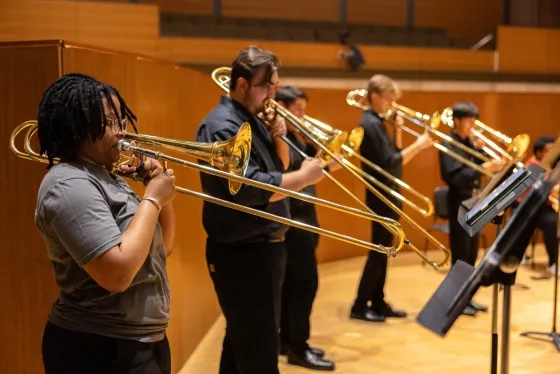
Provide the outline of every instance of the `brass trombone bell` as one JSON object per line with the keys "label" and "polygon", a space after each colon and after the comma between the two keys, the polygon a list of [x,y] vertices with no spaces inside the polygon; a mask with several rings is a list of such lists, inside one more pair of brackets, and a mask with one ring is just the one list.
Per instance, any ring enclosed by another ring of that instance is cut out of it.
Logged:
{"label": "brass trombone bell", "polygon": [[[348,133],[344,142],[339,143],[340,148],[336,149],[345,157],[349,156],[348,155],[348,148],[352,151],[357,152],[359,151],[364,135],[364,129],[359,126],[354,128]],[[310,116],[304,115],[304,122],[309,123],[311,128],[331,136],[335,136],[343,132],[342,130],[336,129]]]}
{"label": "brass trombone bell", "polygon": [[[156,146],[182,152],[187,148],[190,155],[215,167],[230,174],[244,176],[247,169],[250,156],[252,140],[252,133],[249,123],[245,122],[240,128],[235,137],[229,140],[220,141],[209,144],[205,144],[197,142],[190,142],[142,134],[128,133],[123,137],[126,139],[152,146]],[[229,190],[232,195],[236,194],[242,186],[241,182],[230,179],[228,180]]]}
{"label": "brass trombone bell", "polygon": [[347,156],[347,147],[353,152],[359,152],[364,135],[364,129],[359,126],[354,128],[350,132],[346,142],[345,143],[342,150],[343,151],[343,155]]}
{"label": "brass trombone bell", "polygon": [[[251,133],[249,124],[245,123],[234,138],[229,140],[230,144],[226,145],[222,142],[212,143],[201,143],[184,141],[139,134],[132,136],[126,136],[118,142],[120,152],[129,152],[159,160],[168,161],[194,169],[200,172],[223,178],[235,182],[233,186],[249,185],[315,204],[330,208],[338,211],[378,222],[389,227],[404,238],[404,232],[402,226],[397,221],[365,212],[301,193],[292,191],[250,179],[240,175],[244,170],[250,156]],[[393,248],[375,244],[332,231],[327,230],[222,199],[217,198],[203,193],[176,186],[176,192],[199,198],[206,201],[253,215],[322,235],[365,248],[394,256],[397,252]],[[37,121],[27,121],[17,126],[12,132],[10,139],[10,148],[16,156],[25,159],[44,163],[48,163],[48,158],[33,150],[31,144],[32,135],[37,131]],[[167,155],[161,152],[142,147],[143,144],[167,148],[194,156],[199,159],[218,166],[226,164],[225,171],[218,168],[204,165]],[[24,151],[20,151],[15,144],[16,137],[27,128],[24,143]],[[127,178],[137,179],[134,174],[126,174],[119,171],[118,166],[128,161],[116,163],[111,172]],[[230,163],[233,151],[238,153],[233,158],[237,166],[231,167]],[[238,141],[241,149],[237,149],[235,145]],[[217,147],[222,150],[216,152]],[[217,159],[213,160],[213,153]],[[55,159],[55,164],[60,161]]]}

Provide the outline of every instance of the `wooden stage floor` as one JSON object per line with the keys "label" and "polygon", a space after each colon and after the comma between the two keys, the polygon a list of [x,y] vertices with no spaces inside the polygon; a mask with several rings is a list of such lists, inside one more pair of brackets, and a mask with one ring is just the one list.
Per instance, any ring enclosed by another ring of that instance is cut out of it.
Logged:
{"label": "wooden stage floor", "polygon": [[[336,374],[406,374],[410,373],[443,374],[481,374],[490,372],[491,313],[480,313],[475,317],[461,316],[445,338],[438,337],[415,322],[416,316],[443,279],[444,274],[419,264],[419,257],[412,253],[403,253],[390,261],[386,292],[388,302],[409,312],[407,320],[392,320],[384,324],[379,324],[350,320],[348,314],[363,264],[364,258],[356,258],[320,265],[320,288],[314,306],[311,345],[326,349],[327,357],[337,362]],[[528,266],[521,267],[518,273],[518,283],[526,285],[529,290],[515,285],[512,289],[512,304],[510,350],[510,374],[545,374],[560,373],[560,354],[552,343],[520,337],[520,333],[527,330],[550,331],[552,322],[553,285],[554,278],[547,280],[532,280],[531,276],[542,274],[547,259],[543,248],[537,248],[537,262],[535,271]],[[218,366],[224,329],[224,319],[220,316],[179,374],[207,374],[218,373]],[[280,357],[281,374],[308,374],[314,371],[286,364],[285,357]],[[491,306],[492,288],[481,288],[475,298],[477,302]],[[498,333],[501,333],[501,309],[503,292],[499,293]]]}

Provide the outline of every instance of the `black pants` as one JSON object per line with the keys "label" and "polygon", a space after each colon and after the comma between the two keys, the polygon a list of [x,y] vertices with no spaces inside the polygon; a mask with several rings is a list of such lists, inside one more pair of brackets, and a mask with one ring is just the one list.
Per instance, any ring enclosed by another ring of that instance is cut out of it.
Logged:
{"label": "black pants", "polygon": [[278,374],[280,296],[286,258],[284,243],[269,243],[224,245],[207,241],[206,254],[207,262],[218,300],[226,321],[226,328],[221,357],[219,374]]}
{"label": "black pants", "polygon": [[285,275],[282,291],[280,342],[298,355],[309,348],[307,342],[310,337],[310,320],[313,304],[318,288],[318,273],[315,252],[319,238],[317,234],[292,227],[287,231],[285,244],[287,253],[287,259]]}
{"label": "black pants", "polygon": [[171,361],[169,344],[166,336],[163,341],[152,343],[145,343],[129,340],[111,338],[95,334],[80,333],[63,329],[47,321],[44,331],[42,346],[42,352],[45,374],[97,374],[101,373],[108,374],[171,374]]}
{"label": "black pants", "polygon": [[[371,250],[368,254],[359,284],[356,298],[352,308],[352,312],[361,313],[368,308],[368,303],[370,303],[369,307],[378,313],[382,313],[387,304],[385,300],[384,289],[386,281],[388,258],[387,254]],[[372,243],[388,246],[393,245],[394,239],[393,234],[388,231],[385,227],[376,222],[372,222]],[[398,220],[399,216],[385,204],[381,202],[368,203],[377,215],[379,215]]]}
{"label": "black pants", "polygon": [[537,228],[542,230],[544,242],[549,259],[549,266],[556,264],[557,258],[558,248],[557,225],[557,220],[558,214],[549,206],[545,206],[543,209],[541,214],[537,223]]}
{"label": "black pants", "polygon": [[449,241],[451,254],[452,266],[459,260],[463,261],[468,264],[474,266],[476,262],[478,251],[479,236],[477,233],[474,237],[470,237],[463,227],[459,224],[457,216],[458,217],[459,208],[462,201],[471,197],[463,194],[457,193],[450,189],[447,198],[449,221],[449,230],[450,228]]}

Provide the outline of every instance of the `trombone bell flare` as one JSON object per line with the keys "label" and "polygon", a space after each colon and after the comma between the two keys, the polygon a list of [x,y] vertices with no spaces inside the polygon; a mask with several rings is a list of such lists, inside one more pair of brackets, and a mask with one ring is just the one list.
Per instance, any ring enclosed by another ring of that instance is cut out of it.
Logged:
{"label": "trombone bell flare", "polygon": [[[209,155],[200,154],[205,149],[210,152],[212,144],[181,141],[171,139],[140,135],[136,140],[126,139],[119,140],[118,146],[120,150],[143,155],[156,159],[172,162],[195,169],[195,170],[231,180],[240,184],[246,184],[327,207],[356,216],[376,221],[386,225],[404,238],[404,231],[399,222],[385,217],[381,217],[352,208],[347,207],[301,193],[288,190],[214,168],[167,155],[163,153],[133,145],[134,141],[140,143],[144,140],[149,144],[162,146],[167,142],[170,148],[173,143],[173,148],[179,152],[196,155],[204,159],[208,159]],[[394,256],[402,246],[393,248],[375,244],[335,232],[302,223],[262,211],[181,187],[175,186],[177,192],[200,198],[206,201],[234,209],[267,219],[329,237],[365,248]],[[16,127],[10,137],[10,148],[17,157],[44,163],[48,163],[48,158],[31,149],[31,136],[37,131],[37,121],[28,121]],[[15,139],[24,129],[28,129],[26,134],[24,147],[26,152],[20,151],[15,145]],[[120,173],[117,166],[111,171],[126,178],[136,180],[135,175]],[[250,153],[244,152],[244,156],[248,157]],[[223,157],[230,157],[226,152]],[[232,145],[229,150],[235,149]],[[55,163],[60,162],[56,158]]]}
{"label": "trombone bell flare", "polygon": [[363,127],[359,126],[350,131],[348,138],[345,144],[346,147],[343,147],[343,153],[344,157],[350,156],[347,151],[348,147],[352,152],[359,152],[364,135],[364,131]]}
{"label": "trombone bell flare", "polygon": [[[188,145],[190,155],[230,174],[245,176],[250,157],[252,138],[251,128],[249,122],[244,122],[233,139],[208,144],[204,144],[195,142],[189,142],[141,134],[142,135],[131,133],[125,135],[125,139],[136,141],[148,145],[160,147],[178,151],[184,151],[186,145]],[[230,180],[228,182],[230,194],[234,195],[238,192],[242,185],[239,181]]]}

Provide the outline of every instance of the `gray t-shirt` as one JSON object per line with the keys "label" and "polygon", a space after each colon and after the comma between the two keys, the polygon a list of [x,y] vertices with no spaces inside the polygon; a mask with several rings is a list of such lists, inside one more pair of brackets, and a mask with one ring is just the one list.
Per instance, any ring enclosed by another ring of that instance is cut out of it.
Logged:
{"label": "gray t-shirt", "polygon": [[62,163],[52,167],[45,176],[39,190],[35,221],[47,245],[49,257],[53,265],[57,284],[60,288],[60,296],[51,309],[49,320],[60,327],[79,332],[94,333],[111,337],[148,342],[162,340],[169,318],[170,291],[166,270],[166,256],[161,227],[157,226],[149,254],[128,289],[121,293],[111,293],[101,287],[81,268],[111,248],[121,243],[121,235],[129,225],[141,200],[122,178],[113,175],[99,166],[74,163]]}

